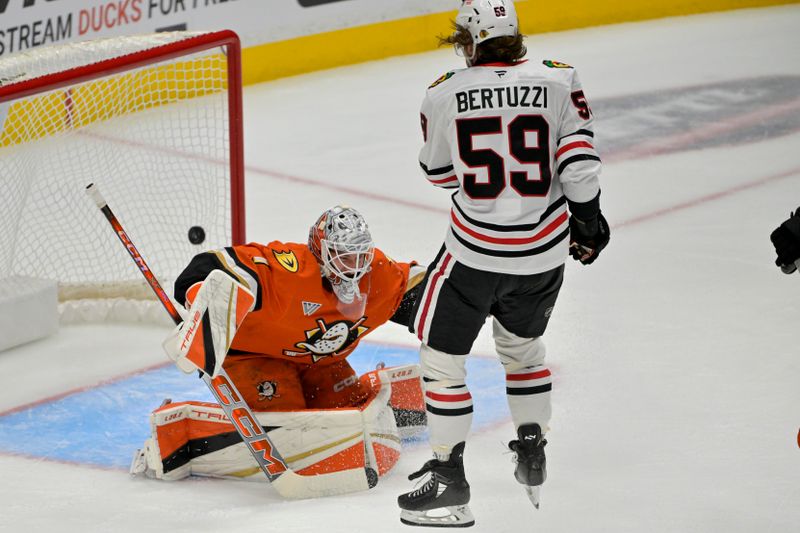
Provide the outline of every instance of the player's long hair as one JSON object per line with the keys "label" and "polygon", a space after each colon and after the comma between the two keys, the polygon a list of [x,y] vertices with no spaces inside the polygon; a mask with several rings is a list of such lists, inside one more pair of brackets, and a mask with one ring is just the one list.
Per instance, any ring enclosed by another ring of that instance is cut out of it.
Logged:
{"label": "player's long hair", "polygon": [[[507,36],[490,39],[478,45],[476,58],[473,64],[477,65],[496,62],[507,63],[512,63],[524,57],[527,51],[523,41],[524,37],[519,33],[514,36]],[[444,36],[438,36],[439,46],[450,45],[459,45],[464,48],[472,44],[472,38],[467,28],[452,22],[454,33]]]}

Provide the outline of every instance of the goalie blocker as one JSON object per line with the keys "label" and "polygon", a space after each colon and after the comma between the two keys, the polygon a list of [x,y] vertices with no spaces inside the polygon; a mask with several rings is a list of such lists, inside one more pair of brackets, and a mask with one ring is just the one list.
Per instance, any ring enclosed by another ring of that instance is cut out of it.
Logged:
{"label": "goalie blocker", "polygon": [[213,378],[218,375],[237,330],[248,313],[253,309],[255,298],[249,290],[221,270],[212,270],[204,280],[193,287],[188,298],[191,304],[185,319],[165,340],[163,344],[164,350],[180,369],[187,373],[199,370]]}
{"label": "goalie blocker", "polygon": [[[263,412],[254,414],[286,461],[289,468],[300,476],[314,476],[314,496],[327,496],[370,489],[397,463],[401,450],[401,437],[411,435],[424,429],[425,413],[418,365],[409,365],[377,369],[361,376],[360,380],[371,388],[372,393],[368,402],[357,408]],[[192,401],[164,404],[150,415],[152,435],[136,453],[131,468],[131,474],[166,480],[178,480],[191,475],[265,481],[258,466],[220,407],[216,404]]]}

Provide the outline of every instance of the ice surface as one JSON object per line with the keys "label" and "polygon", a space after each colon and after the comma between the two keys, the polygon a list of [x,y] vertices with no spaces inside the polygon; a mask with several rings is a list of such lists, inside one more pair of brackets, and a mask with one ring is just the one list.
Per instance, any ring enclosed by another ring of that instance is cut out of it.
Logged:
{"label": "ice surface", "polygon": [[[612,227],[612,242],[590,269],[572,263],[546,338],[549,362],[554,374],[554,413],[548,448],[549,478],[542,492],[542,509],[535,511],[513,477],[511,460],[503,448],[514,432],[506,416],[471,433],[465,456],[477,532],[794,532],[800,520],[800,453],[796,440],[800,415],[800,275],[785,276],[774,266],[769,234],[800,202],[800,82],[800,7],[792,6],[629,24],[529,37],[530,56],[559,60],[577,66],[597,119],[598,144],[606,163],[602,178],[604,211]],[[448,192],[432,189],[420,175],[416,157],[419,146],[418,109],[425,87],[445,71],[460,66],[458,57],[446,50],[305,75],[245,89],[248,233],[251,240],[302,240],[318,212],[334,203],[347,202],[363,212],[379,245],[396,259],[432,260],[447,226]],[[316,501],[285,502],[261,483],[197,480],[167,483],[130,479],[124,470],[46,459],[34,454],[0,453],[0,531],[285,531],[300,532],[409,531],[398,520],[395,496],[413,486],[404,478],[430,456],[424,444],[408,447],[394,472],[370,492]],[[139,326],[70,326],[55,337],[0,354],[0,412],[20,414],[23,406],[101,383],[163,362],[159,344],[165,329]],[[414,347],[414,340],[399,326],[387,325],[369,340]],[[483,331],[473,351],[486,355],[494,353],[488,329]]]}

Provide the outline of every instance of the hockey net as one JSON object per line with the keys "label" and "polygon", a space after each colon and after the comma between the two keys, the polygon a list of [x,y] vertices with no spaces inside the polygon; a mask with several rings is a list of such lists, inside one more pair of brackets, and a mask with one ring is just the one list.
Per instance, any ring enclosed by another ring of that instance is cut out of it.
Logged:
{"label": "hockey net", "polygon": [[198,252],[244,242],[243,162],[242,153],[240,47],[235,33],[227,31],[207,33],[177,32],[107,39],[36,49],[0,60],[0,281],[31,278],[57,280],[61,322],[109,320],[167,320],[144,280],[84,191],[89,182],[97,184],[156,275],[166,287]]}

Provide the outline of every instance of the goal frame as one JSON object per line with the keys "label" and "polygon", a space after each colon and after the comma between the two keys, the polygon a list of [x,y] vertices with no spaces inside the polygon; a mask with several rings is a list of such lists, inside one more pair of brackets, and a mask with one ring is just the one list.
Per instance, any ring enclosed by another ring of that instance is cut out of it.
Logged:
{"label": "goal frame", "polygon": [[242,90],[241,47],[238,35],[230,30],[222,30],[189,37],[176,42],[155,46],[148,49],[34,78],[0,86],[0,103],[22,98],[119,73],[218,47],[226,47],[229,128],[231,216],[231,244],[237,245],[246,243],[245,220]]}

